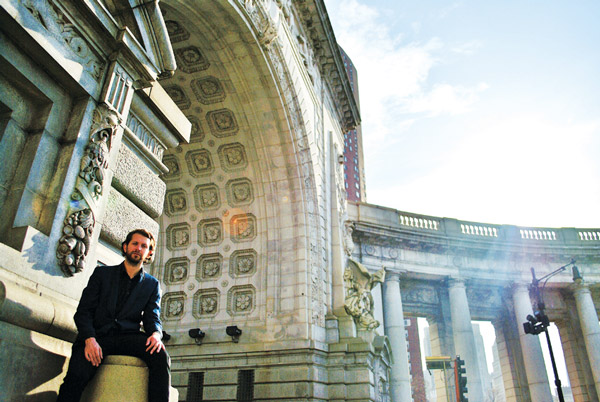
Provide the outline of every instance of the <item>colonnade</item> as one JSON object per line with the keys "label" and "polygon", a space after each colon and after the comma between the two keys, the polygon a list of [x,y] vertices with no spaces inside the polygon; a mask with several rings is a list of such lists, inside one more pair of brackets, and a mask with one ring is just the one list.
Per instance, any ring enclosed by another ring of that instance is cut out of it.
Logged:
{"label": "colonnade", "polygon": [[[523,324],[528,314],[533,314],[532,303],[526,283],[518,283],[508,289],[509,295],[504,302],[504,310],[499,317],[493,317],[492,322],[496,331],[507,401],[552,401],[550,384],[545,367],[540,337],[524,333]],[[565,286],[565,294],[573,298],[574,312],[556,323],[559,328],[575,401],[596,400],[600,394],[600,324],[590,289],[582,281]],[[434,355],[460,356],[465,362],[468,380],[468,396],[471,401],[485,401],[478,361],[486,356],[478,356],[473,331],[466,283],[458,278],[449,278],[443,282],[446,296],[441,303],[447,302],[450,309],[440,308],[439,317],[430,318],[430,329],[438,332],[431,337],[437,339],[432,351]],[[391,371],[390,391],[393,402],[409,401],[411,397],[411,388],[401,289],[401,271],[394,269],[386,269],[386,276],[382,296],[385,333],[390,340],[393,356]],[[446,400],[446,396],[438,393],[438,400]]]}

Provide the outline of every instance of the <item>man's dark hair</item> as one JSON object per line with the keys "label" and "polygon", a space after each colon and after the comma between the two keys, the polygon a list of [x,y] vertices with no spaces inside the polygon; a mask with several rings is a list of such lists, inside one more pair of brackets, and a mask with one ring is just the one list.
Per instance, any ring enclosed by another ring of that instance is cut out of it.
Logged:
{"label": "man's dark hair", "polygon": [[126,254],[124,250],[125,246],[131,241],[134,234],[138,234],[144,236],[150,240],[149,252],[148,256],[144,261],[144,263],[151,263],[154,258],[154,254],[156,243],[154,236],[148,231],[144,229],[135,229],[129,233],[126,237],[125,241],[122,242],[122,248],[121,246],[122,255],[125,256]]}

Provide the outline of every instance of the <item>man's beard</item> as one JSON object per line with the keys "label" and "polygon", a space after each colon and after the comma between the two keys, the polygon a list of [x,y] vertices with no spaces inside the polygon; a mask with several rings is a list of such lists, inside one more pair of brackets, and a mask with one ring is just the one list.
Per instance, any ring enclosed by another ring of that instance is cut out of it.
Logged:
{"label": "man's beard", "polygon": [[143,262],[141,259],[141,255],[137,253],[132,252],[130,253],[126,253],[125,257],[128,262],[134,265],[136,265],[141,262]]}

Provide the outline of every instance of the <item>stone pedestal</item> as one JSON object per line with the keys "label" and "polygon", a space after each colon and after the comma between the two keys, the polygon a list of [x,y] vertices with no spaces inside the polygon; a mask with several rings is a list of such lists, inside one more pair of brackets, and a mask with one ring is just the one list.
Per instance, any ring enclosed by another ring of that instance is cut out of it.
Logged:
{"label": "stone pedestal", "polygon": [[[93,379],[88,385],[85,390],[81,400],[83,402],[113,402],[117,401],[140,402],[148,402],[148,369],[145,363],[141,359],[129,356],[112,355],[104,358],[102,363]],[[178,402],[178,391],[171,387],[169,402]]]}

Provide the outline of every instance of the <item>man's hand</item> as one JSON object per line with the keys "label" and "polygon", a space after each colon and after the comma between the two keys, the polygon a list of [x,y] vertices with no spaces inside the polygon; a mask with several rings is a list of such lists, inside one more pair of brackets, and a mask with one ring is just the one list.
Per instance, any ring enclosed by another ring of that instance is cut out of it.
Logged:
{"label": "man's hand", "polygon": [[102,349],[94,337],[90,337],[85,340],[85,346],[84,353],[85,357],[93,366],[98,367],[100,364],[103,357]]}
{"label": "man's hand", "polygon": [[151,355],[152,354],[156,352],[158,354],[161,350],[165,349],[164,345],[161,340],[161,334],[158,332],[154,332],[153,334],[148,337],[146,344],[147,348],[146,351],[149,351]]}

